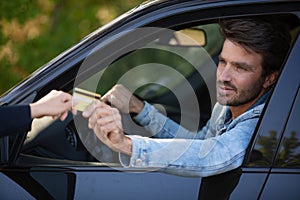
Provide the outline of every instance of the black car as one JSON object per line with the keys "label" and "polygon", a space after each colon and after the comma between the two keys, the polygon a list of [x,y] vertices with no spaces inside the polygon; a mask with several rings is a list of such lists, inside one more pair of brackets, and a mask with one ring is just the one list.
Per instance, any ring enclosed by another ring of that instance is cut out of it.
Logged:
{"label": "black car", "polygon": [[[160,0],[144,3],[82,39],[79,43],[66,51],[42,67],[22,82],[4,94],[0,99],[2,106],[34,102],[45,95],[53,89],[62,90],[72,94],[75,87],[103,94],[116,84],[120,83],[132,89],[138,97],[156,105],[164,113],[187,128],[194,130],[201,128],[210,117],[210,113],[215,102],[215,71],[223,41],[218,29],[218,20],[225,18],[251,16],[281,16],[292,36],[293,43],[276,84],[273,88],[248,149],[241,169],[242,174],[229,199],[300,199],[300,40],[299,36],[300,24],[300,1],[290,0],[248,0],[228,1],[206,0],[174,0],[166,1]],[[145,170],[137,168],[125,168],[120,165],[117,155],[96,139],[92,131],[87,128],[84,120],[78,120],[80,115],[70,116],[64,123],[47,118],[33,120],[31,131],[0,138],[0,199],[158,199],[197,199],[201,182],[200,177],[186,177],[169,174],[158,170]],[[130,116],[123,116],[123,122],[127,133],[139,132],[148,135],[142,128],[133,123]]]}

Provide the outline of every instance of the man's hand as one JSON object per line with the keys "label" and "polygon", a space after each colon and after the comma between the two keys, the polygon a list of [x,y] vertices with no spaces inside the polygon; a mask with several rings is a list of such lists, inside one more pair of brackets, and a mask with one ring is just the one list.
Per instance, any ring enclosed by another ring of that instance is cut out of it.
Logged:
{"label": "man's hand", "polygon": [[117,108],[124,113],[132,113],[137,114],[141,112],[144,106],[144,103],[136,97],[126,88],[123,85],[117,84],[101,98],[102,101],[106,103],[108,103]]}
{"label": "man's hand", "polygon": [[70,94],[60,91],[52,90],[51,92],[36,102],[31,104],[30,105],[31,113],[31,117],[34,118],[38,118],[46,116],[52,116],[53,118],[60,117],[60,120],[65,120],[68,114],[68,110],[71,110],[72,104],[72,97]]}
{"label": "man's hand", "polygon": [[100,101],[96,101],[85,109],[82,116],[89,119],[88,124],[89,128],[93,130],[98,138],[105,144],[110,148],[115,151],[123,153],[131,156],[132,150],[132,143],[130,138],[124,135],[122,125],[121,116],[118,109],[112,107]]}

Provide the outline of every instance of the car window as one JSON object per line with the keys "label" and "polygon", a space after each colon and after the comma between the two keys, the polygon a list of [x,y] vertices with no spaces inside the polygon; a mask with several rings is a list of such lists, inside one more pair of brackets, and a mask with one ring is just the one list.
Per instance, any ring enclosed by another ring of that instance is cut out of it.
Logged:
{"label": "car window", "polygon": [[[217,59],[223,43],[223,40],[219,32],[219,28],[217,23],[206,24],[189,27],[175,31],[171,30],[166,31],[171,33],[167,38],[157,37],[140,47],[129,52],[124,53],[107,66],[97,65],[99,70],[95,73],[91,74],[75,86],[104,95],[113,85],[120,83],[129,88],[133,88],[133,93],[142,99],[154,105],[164,114],[187,128],[195,131],[200,129],[210,117],[212,106],[215,102],[214,92],[215,84],[215,74]],[[97,139],[95,135],[87,126],[87,121],[83,119],[79,114],[72,119],[72,116],[66,122],[54,121],[50,118],[38,119],[34,119],[32,127],[32,131],[28,133],[27,137],[24,143],[22,154],[24,158],[28,159],[28,155],[50,158],[92,162],[93,161],[99,161],[107,163],[118,163],[118,155],[110,150]],[[145,130],[132,122],[131,116],[123,116],[124,126],[126,133],[131,134],[137,133],[150,136]],[[200,38],[194,35],[199,32]],[[101,50],[95,54],[101,54]],[[209,88],[209,84],[213,89]],[[50,144],[57,144],[54,146]]]}
{"label": "car window", "polygon": [[[275,161],[273,165],[276,167],[300,167],[300,145],[299,122],[300,104],[300,100],[299,89],[298,94],[292,107],[290,111],[289,117],[286,123],[283,134],[282,139],[280,133],[275,130],[271,130],[265,134],[261,134],[256,142],[255,147],[252,151],[250,159],[250,166],[271,166],[273,157],[276,155]],[[279,149],[277,149],[279,145]]]}
{"label": "car window", "polygon": [[[96,49],[93,59],[96,59],[96,71],[77,82],[74,86],[104,95],[110,88],[116,84],[122,84],[131,90],[134,94],[143,99],[156,106],[161,112],[188,129],[195,131],[199,130],[207,121],[210,117],[212,106],[216,103],[215,94],[215,72],[218,60],[218,56],[222,48],[223,40],[220,34],[218,24],[214,22],[209,24],[202,22],[202,24],[193,25],[174,31],[171,30],[169,37],[155,37],[137,48],[120,55],[106,66],[97,61],[98,57],[105,48]],[[109,149],[96,138],[95,134],[87,126],[87,121],[81,118],[79,114],[73,118],[71,117],[64,122],[56,121],[49,119],[37,119],[33,121],[32,130],[28,134],[23,146],[22,155],[36,156],[50,158],[92,162],[97,161],[108,163],[119,163],[118,155]],[[133,134],[137,133],[149,137],[149,133],[135,123],[129,115],[122,116],[124,129],[127,134]],[[183,33],[183,38],[187,37],[189,42],[184,41],[177,36]],[[194,37],[195,33],[199,33],[202,38]],[[135,40],[125,42],[134,44]],[[256,162],[265,162],[265,160],[256,160]],[[251,155],[256,155],[256,148]],[[257,151],[258,158],[261,153]]]}
{"label": "car window", "polygon": [[291,110],[290,116],[288,120],[280,146],[278,151],[276,160],[275,165],[275,167],[295,167],[299,168],[300,166],[300,127],[299,123],[300,111],[300,91],[298,88],[298,93],[296,97],[295,101]]}

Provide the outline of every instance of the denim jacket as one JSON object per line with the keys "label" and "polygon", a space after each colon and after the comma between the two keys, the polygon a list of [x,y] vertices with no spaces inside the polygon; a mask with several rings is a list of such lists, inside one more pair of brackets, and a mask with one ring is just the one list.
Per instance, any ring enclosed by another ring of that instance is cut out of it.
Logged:
{"label": "denim jacket", "polygon": [[267,95],[266,93],[247,111],[233,120],[232,121],[231,112],[228,106],[223,106],[218,103],[215,105],[210,119],[204,127],[197,133],[189,131],[160,113],[152,106],[146,102],[143,110],[134,119],[152,133],[155,138],[150,138],[138,136],[130,136],[132,140],[132,156],[129,158],[121,153],[120,160],[124,167],[131,167],[151,169],[159,169],[174,174],[185,176],[199,176],[204,177],[219,174],[237,168],[242,164],[246,150],[250,141],[260,115],[264,106]]}

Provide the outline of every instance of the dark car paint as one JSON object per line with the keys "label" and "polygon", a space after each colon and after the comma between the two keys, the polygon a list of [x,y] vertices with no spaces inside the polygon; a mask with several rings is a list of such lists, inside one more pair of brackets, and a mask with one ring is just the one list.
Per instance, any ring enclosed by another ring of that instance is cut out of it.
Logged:
{"label": "dark car paint", "polygon": [[[0,98],[0,101],[9,104],[27,103],[39,98],[54,88],[67,91],[73,87],[74,79],[81,63],[96,45],[102,46],[102,41],[107,40],[113,43],[109,38],[119,32],[133,28],[160,24],[161,27],[173,27],[173,23],[179,24],[189,17],[191,10],[195,10],[192,15],[206,19],[213,18],[217,16],[237,16],[251,14],[294,12],[299,15],[300,1],[158,1],[141,6],[106,26],[101,28],[85,38],[81,42],[60,55],[33,74],[27,79]],[[25,166],[19,167],[16,162],[23,142],[26,136],[26,132],[10,138],[14,143],[8,143],[8,137],[0,139],[1,144],[1,182],[7,186],[7,192],[10,188],[17,198],[19,194],[32,196],[38,199],[76,199],[88,194],[92,198],[98,198],[97,193],[90,193],[100,188],[104,197],[110,195],[110,183],[116,188],[115,197],[123,197],[131,192],[130,197],[134,199],[152,199],[157,196],[150,194],[161,189],[153,184],[153,189],[143,191],[139,186],[143,183],[143,173],[136,173],[132,174],[112,169],[108,167],[101,167],[100,174],[95,175],[89,172],[99,172],[99,167],[73,167],[59,166],[48,166],[47,162],[39,167]],[[294,66],[300,63],[300,42],[298,38],[278,81],[263,117],[259,123],[257,133],[275,129],[279,134],[278,138],[280,139],[286,124],[296,94],[299,88],[299,69]],[[272,184],[280,182],[279,188],[291,184],[297,185],[300,181],[298,169],[273,168],[269,166],[258,168],[246,167],[250,160],[245,159],[242,176],[238,185],[232,195],[232,199],[255,199],[260,197],[264,199],[277,199],[277,192],[292,197],[299,195],[298,191],[288,191],[276,190]],[[149,176],[153,181],[166,180],[161,183],[165,189],[180,196],[181,191],[166,185],[169,179],[175,184],[179,180],[178,184],[186,183],[186,185],[195,188],[185,188],[184,192],[191,192],[191,199],[197,196],[200,182],[199,178],[183,178],[173,180],[173,176],[159,172],[151,172]],[[3,173],[29,192],[29,194],[18,186],[3,178]],[[253,140],[246,157],[251,153],[259,134]],[[164,193],[158,195],[164,196]]]}

